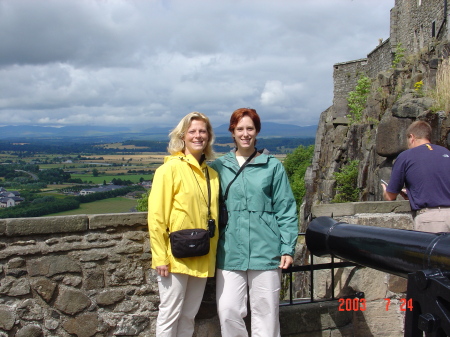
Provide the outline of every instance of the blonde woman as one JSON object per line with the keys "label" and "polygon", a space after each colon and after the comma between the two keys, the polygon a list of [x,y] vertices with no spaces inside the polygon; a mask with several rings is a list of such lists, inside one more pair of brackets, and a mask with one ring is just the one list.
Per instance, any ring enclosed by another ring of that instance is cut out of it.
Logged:
{"label": "blonde woman", "polygon": [[[206,165],[206,160],[213,157],[212,145],[214,140],[214,134],[208,118],[199,112],[192,112],[185,116],[170,134],[170,141],[168,149],[171,155],[166,157],[163,165],[156,170],[149,199],[148,221],[152,255],[152,268],[156,269],[158,281],[160,304],[156,327],[156,337],[193,336],[194,320],[200,306],[207,278],[214,276],[217,241],[217,224],[219,181],[217,172]],[[202,256],[179,258],[174,256],[168,234],[185,229],[206,229],[210,225],[210,252]]]}

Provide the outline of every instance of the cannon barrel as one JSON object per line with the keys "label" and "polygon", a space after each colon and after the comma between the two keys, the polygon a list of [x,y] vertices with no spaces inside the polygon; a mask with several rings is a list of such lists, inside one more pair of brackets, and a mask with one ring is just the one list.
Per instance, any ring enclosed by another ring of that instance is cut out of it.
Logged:
{"label": "cannon barrel", "polygon": [[358,225],[339,222],[329,217],[318,217],[311,221],[306,232],[306,244],[311,253],[317,256],[332,256],[392,274],[407,278],[409,273],[430,269],[439,269],[443,271],[450,271],[450,233],[432,233],[407,230]]}

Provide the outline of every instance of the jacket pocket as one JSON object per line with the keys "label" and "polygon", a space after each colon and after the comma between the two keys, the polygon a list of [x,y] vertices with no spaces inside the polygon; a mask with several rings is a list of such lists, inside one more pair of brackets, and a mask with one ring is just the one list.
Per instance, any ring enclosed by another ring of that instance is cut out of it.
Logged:
{"label": "jacket pocket", "polygon": [[281,236],[277,221],[276,221],[274,213],[264,212],[259,215],[259,216],[262,221],[270,230],[273,235],[279,240]]}

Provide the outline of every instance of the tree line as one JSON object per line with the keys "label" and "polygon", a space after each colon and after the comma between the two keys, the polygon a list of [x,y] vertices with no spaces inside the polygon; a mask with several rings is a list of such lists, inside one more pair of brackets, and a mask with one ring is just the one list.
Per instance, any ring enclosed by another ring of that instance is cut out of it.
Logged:
{"label": "tree line", "polygon": [[0,209],[0,218],[9,218],[36,217],[71,210],[79,208],[81,203],[86,203],[125,195],[130,192],[142,190],[146,190],[140,186],[127,186],[121,188],[109,191],[93,193],[92,194],[76,196],[71,196],[63,198],[56,198],[52,196],[36,197],[32,198],[29,194],[27,200],[16,206],[7,208]]}

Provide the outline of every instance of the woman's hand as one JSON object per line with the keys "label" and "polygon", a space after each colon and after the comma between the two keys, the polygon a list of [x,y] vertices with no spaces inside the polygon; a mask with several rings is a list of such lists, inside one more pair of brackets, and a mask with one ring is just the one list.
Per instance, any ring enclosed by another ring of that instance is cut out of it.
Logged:
{"label": "woman's hand", "polygon": [[279,268],[284,269],[285,269],[289,268],[290,264],[291,266],[293,262],[293,257],[289,255],[283,255],[282,257],[281,255],[281,259],[280,263]]}
{"label": "woman's hand", "polygon": [[161,266],[157,266],[156,269],[157,273],[161,276],[165,277],[169,276],[169,270],[168,265],[163,265]]}

